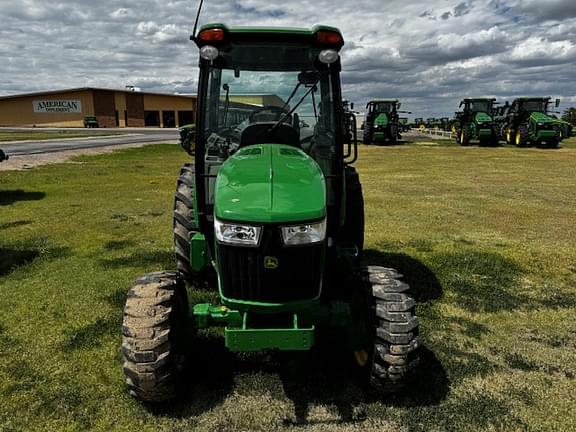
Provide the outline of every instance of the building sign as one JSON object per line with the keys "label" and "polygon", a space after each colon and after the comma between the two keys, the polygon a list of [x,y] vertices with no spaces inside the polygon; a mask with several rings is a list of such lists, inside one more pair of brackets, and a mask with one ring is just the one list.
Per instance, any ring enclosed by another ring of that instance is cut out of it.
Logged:
{"label": "building sign", "polygon": [[34,100],[33,103],[34,113],[81,113],[82,111],[81,100]]}

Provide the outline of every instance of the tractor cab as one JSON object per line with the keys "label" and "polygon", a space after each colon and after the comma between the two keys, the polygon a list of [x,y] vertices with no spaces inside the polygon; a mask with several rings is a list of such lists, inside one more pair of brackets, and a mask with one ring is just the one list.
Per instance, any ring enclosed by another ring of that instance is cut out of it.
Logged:
{"label": "tractor cab", "polygon": [[[250,154],[254,164],[270,152],[281,155],[278,164],[288,163],[287,155],[298,155],[295,160],[313,160],[310,169],[317,166],[326,184],[330,231],[339,229],[337,225],[345,158],[354,158],[351,142],[343,143],[345,134],[340,83],[340,65],[338,52],[344,43],[339,30],[329,27],[315,27],[310,30],[290,29],[283,32],[260,28],[235,28],[216,24],[203,27],[195,39],[200,51],[200,75],[195,149],[187,148],[195,157],[195,168],[200,181],[197,188],[198,219],[203,231],[213,224],[213,215],[225,218],[243,218],[235,209],[241,206],[224,200],[216,203],[217,176],[228,159],[236,155],[238,166],[246,167],[233,174],[248,178],[257,168],[246,163]],[[252,213],[264,212],[264,203],[259,202],[260,196],[265,190],[254,187],[253,203],[242,197],[243,206],[249,206]],[[312,186],[302,184],[302,189],[296,193],[300,199],[305,199]],[[298,217],[280,213],[272,215],[271,220]],[[322,217],[322,210],[312,214]]]}
{"label": "tractor cab", "polygon": [[366,106],[368,113],[372,113],[376,112],[381,113],[389,113],[396,112],[400,107],[400,103],[396,100],[373,100],[368,102]]}
{"label": "tractor cab", "polygon": [[519,98],[515,99],[512,105],[511,110],[516,113],[538,113],[547,114],[548,110],[548,106],[550,102],[551,98]]}
{"label": "tractor cab", "polygon": [[465,99],[460,102],[460,107],[463,107],[462,113],[470,115],[478,113],[483,113],[491,117],[493,110],[495,99],[490,99],[482,98],[480,99]]}

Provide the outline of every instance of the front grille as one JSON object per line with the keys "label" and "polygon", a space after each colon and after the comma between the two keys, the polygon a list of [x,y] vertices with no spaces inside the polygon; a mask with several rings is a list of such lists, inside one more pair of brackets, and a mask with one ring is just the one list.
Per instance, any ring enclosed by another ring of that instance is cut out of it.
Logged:
{"label": "front grille", "polygon": [[[221,286],[224,296],[230,299],[271,303],[286,302],[310,299],[316,297],[319,293],[324,257],[324,244],[292,247],[285,247],[282,242],[280,228],[276,226],[267,226],[263,228],[261,243],[258,248],[242,247],[221,244],[217,244],[217,255]],[[264,264],[266,257],[275,257],[279,265],[274,269],[265,268]]]}

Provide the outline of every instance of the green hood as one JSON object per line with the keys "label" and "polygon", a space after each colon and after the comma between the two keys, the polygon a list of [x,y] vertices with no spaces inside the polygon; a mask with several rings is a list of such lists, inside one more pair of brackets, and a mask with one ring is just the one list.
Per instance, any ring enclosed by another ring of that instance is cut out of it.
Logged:
{"label": "green hood", "polygon": [[215,187],[215,218],[232,221],[266,223],[307,221],[323,218],[326,213],[326,194],[324,177],[320,168],[314,160],[301,150],[290,146],[274,144],[259,144],[246,147],[238,151],[223,164],[218,174]]}
{"label": "green hood", "polygon": [[538,112],[535,112],[531,113],[530,118],[531,120],[537,123],[548,123],[553,122],[551,118],[545,114]]}
{"label": "green hood", "polygon": [[489,122],[492,122],[492,118],[487,114],[483,112],[477,112],[475,115],[475,121],[477,124]]}
{"label": "green hood", "polygon": [[382,113],[378,115],[375,120],[374,123],[375,126],[379,126],[386,127],[388,123],[388,117],[386,113]]}

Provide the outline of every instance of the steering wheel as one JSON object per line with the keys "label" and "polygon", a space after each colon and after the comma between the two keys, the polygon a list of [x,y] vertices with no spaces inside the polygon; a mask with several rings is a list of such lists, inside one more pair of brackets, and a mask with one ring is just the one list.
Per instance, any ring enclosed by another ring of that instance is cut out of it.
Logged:
{"label": "steering wheel", "polygon": [[254,111],[249,115],[248,119],[250,123],[256,122],[255,117],[259,114],[267,111],[273,113],[275,117],[269,121],[278,121],[289,112],[284,109],[284,108],[276,106],[263,106],[263,107]]}

